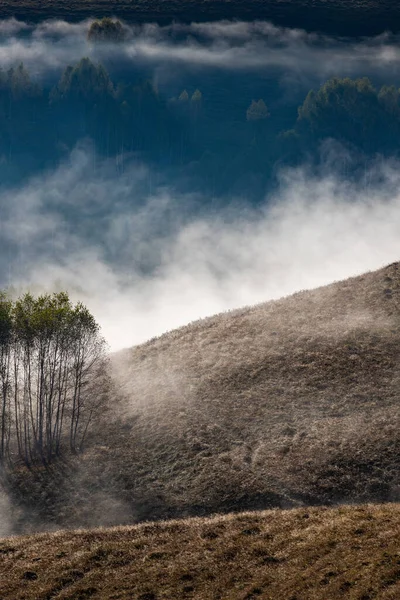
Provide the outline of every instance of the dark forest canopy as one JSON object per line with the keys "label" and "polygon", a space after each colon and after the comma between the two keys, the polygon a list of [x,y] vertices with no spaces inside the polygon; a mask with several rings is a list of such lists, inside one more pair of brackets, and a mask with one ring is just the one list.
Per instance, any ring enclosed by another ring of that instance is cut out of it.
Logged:
{"label": "dark forest canopy", "polygon": [[126,36],[124,29],[120,21],[107,17],[105,17],[100,20],[97,20],[92,23],[87,34],[88,41],[97,43],[102,42],[110,42],[112,43],[123,42]]}
{"label": "dark forest canopy", "polygon": [[312,142],[317,139],[334,138],[350,143],[367,152],[397,152],[399,143],[400,123],[400,90],[393,86],[384,86],[378,91],[367,78],[353,80],[348,78],[344,79],[335,78],[325,83],[318,91],[311,90],[300,108],[296,129]]}
{"label": "dark forest canopy", "polygon": [[[210,187],[219,193],[251,188],[250,179],[263,192],[271,184],[277,165],[296,165],[305,160],[318,162],[321,142],[332,138],[362,156],[397,156],[400,130],[400,93],[398,87],[386,85],[378,89],[367,79],[334,78],[308,93],[300,107],[277,102],[272,108],[263,98],[250,98],[238,89],[235,104],[231,102],[230,90],[221,89],[218,108],[199,87],[184,88],[174,97],[166,97],[148,79],[112,79],[104,66],[84,57],[77,63],[66,67],[56,84],[50,88],[38,85],[22,64],[0,73],[0,166],[3,180],[34,173],[45,167],[53,166],[82,139],[90,139],[100,157],[115,158],[118,170],[133,156],[152,162],[160,168],[173,168],[182,171],[205,189]],[[236,106],[243,106],[239,114]]]}

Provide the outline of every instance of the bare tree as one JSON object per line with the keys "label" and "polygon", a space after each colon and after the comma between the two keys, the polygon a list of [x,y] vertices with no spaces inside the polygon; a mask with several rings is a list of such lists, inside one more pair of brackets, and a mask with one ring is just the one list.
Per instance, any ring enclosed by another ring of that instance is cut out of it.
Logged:
{"label": "bare tree", "polygon": [[11,428],[11,389],[12,381],[11,377],[12,361],[13,328],[12,323],[12,303],[3,292],[0,296],[0,389],[1,399],[0,446],[0,461],[3,462],[8,454]]}

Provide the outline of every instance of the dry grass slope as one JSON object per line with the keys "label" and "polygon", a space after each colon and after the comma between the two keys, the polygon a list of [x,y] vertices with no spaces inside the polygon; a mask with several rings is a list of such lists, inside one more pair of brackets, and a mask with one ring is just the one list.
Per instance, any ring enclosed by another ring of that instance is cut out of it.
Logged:
{"label": "dry grass slope", "polygon": [[184,327],[140,346],[113,356],[115,391],[112,408],[116,419],[109,418],[92,438],[83,457],[49,471],[15,471],[10,484],[14,504],[26,504],[24,528],[27,522],[34,528],[43,528],[43,521],[61,527],[125,524],[140,520],[198,516],[224,512],[338,503],[395,502],[400,500],[400,266],[396,263],[384,269],[276,301],[216,316]]}
{"label": "dry grass slope", "polygon": [[397,600],[400,596],[400,507],[396,505],[370,506],[248,513],[203,519],[199,518],[165,523],[150,523],[132,527],[48,534],[0,540],[0,595],[3,600],[97,599],[156,600],[188,599],[205,600],[328,600],[347,598],[351,600]]}
{"label": "dry grass slope", "polygon": [[104,462],[109,455],[120,467],[126,487],[135,495],[138,509],[145,517],[204,514],[214,511],[339,502],[398,501],[400,496],[400,268],[397,263],[378,271],[276,301],[206,319],[175,331],[114,357],[115,375],[127,409],[122,424],[111,428],[102,448]]}

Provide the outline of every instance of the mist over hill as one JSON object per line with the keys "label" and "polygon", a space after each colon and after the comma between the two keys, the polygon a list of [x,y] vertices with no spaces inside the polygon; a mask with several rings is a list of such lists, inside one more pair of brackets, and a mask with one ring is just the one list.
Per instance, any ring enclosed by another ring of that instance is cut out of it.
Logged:
{"label": "mist over hill", "polygon": [[391,33],[351,40],[262,22],[228,21],[161,24],[120,23],[121,39],[97,40],[89,35],[92,21],[20,21],[13,19],[0,22],[0,283],[14,293],[68,290],[73,300],[82,300],[96,316],[113,351],[140,345],[112,355],[113,389],[102,425],[92,434],[82,455],[66,455],[51,468],[14,466],[4,479],[3,534],[52,528],[120,524],[143,520],[247,509],[331,503],[398,500],[398,276],[400,200],[399,191],[400,80],[398,35]]}
{"label": "mist over hill", "polygon": [[286,508],[307,505],[371,502],[395,502],[399,500],[399,459],[398,360],[400,267],[397,262],[384,269],[279,300],[215,316],[177,330],[139,346],[112,356],[114,387],[105,421],[91,435],[84,453],[50,469],[18,469],[9,475],[8,492],[14,509],[13,532],[33,529],[120,524],[135,521],[274,507]]}
{"label": "mist over hill", "polygon": [[181,510],[218,510],[249,505],[313,503],[399,499],[398,366],[397,356],[399,267],[397,263],[388,268],[313,291],[296,294],[286,299],[230,313],[193,324],[118,356],[118,379],[134,419],[131,431],[141,464],[144,479],[149,475],[168,498],[166,504]]}
{"label": "mist over hill", "polygon": [[1,21],[0,52],[0,176],[1,239],[0,285],[51,291],[68,288],[76,299],[83,298],[100,321],[113,350],[129,346],[199,318],[228,309],[259,302],[376,268],[398,259],[398,138],[400,133],[399,40],[395,34],[352,40],[278,27],[269,22],[222,22],[161,25],[122,23],[126,34],[122,43],[94,43],[87,38],[91,20],[72,23],[63,20],[34,23],[14,20]]}
{"label": "mist over hill", "polygon": [[164,26],[128,26],[123,44],[93,44],[86,39],[90,23],[45,22],[37,25],[15,21],[3,21],[0,45],[1,72],[0,207],[2,217],[0,275],[2,286],[55,290],[66,288],[87,302],[100,321],[113,350],[129,346],[200,317],[273,298],[382,266],[398,258],[398,139],[400,123],[399,92],[394,84],[400,79],[397,36],[386,35],[357,42],[275,27],[272,23],[229,22]]}
{"label": "mist over hill", "polygon": [[[96,374],[82,383],[88,401],[85,421],[77,437],[77,387],[81,347],[56,369],[59,338],[69,348],[71,338],[55,336],[49,368],[60,376],[56,432],[40,412],[55,398],[40,378],[40,402],[31,399],[31,359],[44,374],[43,351],[20,353],[30,320],[10,336],[7,369],[21,378],[10,395],[4,375],[3,448],[0,482],[0,598],[191,598],[221,600],[340,598],[396,600],[399,596],[400,413],[399,409],[400,283],[400,149],[400,11],[393,1],[238,0],[106,2],[102,0],[30,2],[3,1],[0,25],[0,285],[13,299],[29,290],[34,294],[67,290],[72,300],[86,304],[110,345],[111,354]],[[70,445],[43,457],[43,421],[48,440],[61,439],[61,424],[71,422]],[[24,432],[25,454],[17,452]],[[107,14],[121,19],[95,21]],[[18,376],[21,355],[25,379]],[[34,408],[41,428],[36,436]]]}

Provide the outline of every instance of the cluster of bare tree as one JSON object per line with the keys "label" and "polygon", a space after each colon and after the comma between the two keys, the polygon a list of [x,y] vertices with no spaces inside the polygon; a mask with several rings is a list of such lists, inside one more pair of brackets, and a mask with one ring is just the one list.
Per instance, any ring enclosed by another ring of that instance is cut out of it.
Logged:
{"label": "cluster of bare tree", "polygon": [[13,461],[18,457],[28,465],[38,460],[47,465],[67,447],[73,452],[81,449],[93,418],[98,414],[103,404],[107,373],[106,364],[106,344],[100,333],[98,324],[85,306],[80,303],[73,305],[65,292],[43,295],[36,298],[29,293],[14,301],[1,292],[0,299],[0,462]]}

